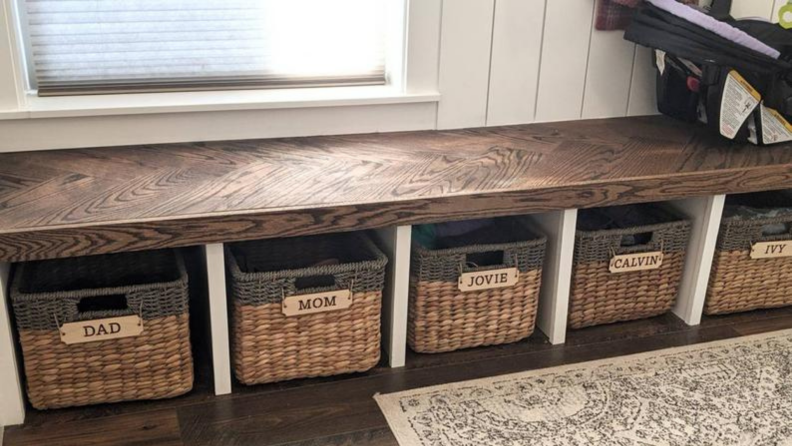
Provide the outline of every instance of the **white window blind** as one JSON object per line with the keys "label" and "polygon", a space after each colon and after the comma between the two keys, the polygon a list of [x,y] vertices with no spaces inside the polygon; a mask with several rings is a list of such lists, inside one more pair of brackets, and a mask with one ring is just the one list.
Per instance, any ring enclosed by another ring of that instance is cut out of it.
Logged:
{"label": "white window blind", "polygon": [[20,0],[32,83],[41,95],[96,94],[132,92],[201,90],[383,84],[385,80],[387,0]]}

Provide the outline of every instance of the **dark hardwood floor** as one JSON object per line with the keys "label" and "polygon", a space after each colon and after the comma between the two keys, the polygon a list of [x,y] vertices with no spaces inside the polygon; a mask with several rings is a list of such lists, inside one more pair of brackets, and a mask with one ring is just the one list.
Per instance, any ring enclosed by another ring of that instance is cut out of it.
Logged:
{"label": "dark hardwood floor", "polygon": [[611,357],[771,331],[792,328],[792,308],[706,318],[700,327],[688,327],[673,315],[570,332],[565,346],[550,346],[539,332],[526,341],[511,345],[475,349],[438,355],[409,354],[407,367],[401,369],[377,368],[368,373],[334,378],[296,381],[252,387],[236,386],[232,396],[212,397],[206,359],[200,362],[196,390],[185,397],[164,401],[130,403],[42,412],[30,410],[25,426],[9,428],[6,432],[5,446],[34,445],[166,445],[395,446],[396,442],[372,397],[377,392],[383,393]]}
{"label": "dark hardwood floor", "polygon": [[537,124],[477,129],[202,143],[193,143],[0,154],[0,261],[20,261],[323,233],[411,224],[677,199],[686,197],[792,188],[792,151],[789,143],[765,147],[727,142],[704,129],[659,116]]}

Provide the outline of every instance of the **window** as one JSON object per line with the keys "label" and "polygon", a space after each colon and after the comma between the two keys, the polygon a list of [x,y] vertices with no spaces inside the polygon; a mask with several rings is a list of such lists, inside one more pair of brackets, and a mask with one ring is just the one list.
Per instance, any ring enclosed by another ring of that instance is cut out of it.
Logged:
{"label": "window", "polygon": [[365,85],[386,84],[386,58],[389,0],[18,0],[31,87],[41,96],[173,91]]}

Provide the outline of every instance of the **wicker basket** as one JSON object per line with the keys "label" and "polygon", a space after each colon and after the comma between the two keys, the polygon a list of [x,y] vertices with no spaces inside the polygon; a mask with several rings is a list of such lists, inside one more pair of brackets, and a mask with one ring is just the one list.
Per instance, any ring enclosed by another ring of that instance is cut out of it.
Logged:
{"label": "wicker basket", "polygon": [[[690,221],[658,205],[630,205],[580,211],[578,228],[576,238],[569,312],[569,325],[572,329],[657,316],[667,312],[673,307],[676,299],[690,233]],[[615,256],[648,254],[654,252],[663,252],[661,265],[655,269],[621,272],[611,272],[611,261]]]}
{"label": "wicker basket", "polygon": [[[788,213],[773,217],[754,216],[750,217],[735,215],[731,212],[731,205],[746,205],[756,208],[772,209],[792,206],[792,196],[777,192],[733,196],[727,197],[727,205],[721,225],[716,247],[704,312],[708,315],[724,314],[792,305],[792,257],[783,257],[754,259],[750,257],[753,243],[784,241],[792,241],[792,234],[788,229],[792,224],[792,214]],[[765,235],[768,225],[786,225],[787,229],[783,234]]]}
{"label": "wicker basket", "polygon": [[[387,258],[366,235],[358,234],[335,234],[328,236],[318,236],[289,239],[278,239],[236,244],[227,249],[227,261],[230,273],[233,296],[233,363],[237,380],[246,385],[367,371],[379,363],[381,344],[381,304]],[[291,301],[305,295],[329,293],[335,290],[350,290],[351,305],[347,308],[309,314],[285,316],[284,300]]]}
{"label": "wicker basket", "polygon": [[[174,251],[154,251],[45,261],[22,264],[15,272],[11,296],[23,354],[28,394],[32,407],[45,409],[124,401],[175,397],[191,390],[193,382],[193,363],[190,342],[188,304],[188,279],[182,258]],[[61,336],[68,324],[81,326],[93,320],[138,315],[142,320],[142,333],[136,336],[72,344],[63,343]]]}
{"label": "wicker basket", "polygon": [[[439,353],[480,346],[495,345],[517,342],[530,336],[534,330],[546,239],[539,236],[520,218],[498,219],[496,228],[487,228],[483,234],[472,234],[444,249],[428,249],[416,243],[412,252],[408,322],[408,344],[415,351],[421,353]],[[460,283],[463,274],[491,271],[516,267],[519,273],[514,284],[506,287],[461,292]],[[495,260],[484,266],[476,266],[482,263],[476,259],[494,255]]]}

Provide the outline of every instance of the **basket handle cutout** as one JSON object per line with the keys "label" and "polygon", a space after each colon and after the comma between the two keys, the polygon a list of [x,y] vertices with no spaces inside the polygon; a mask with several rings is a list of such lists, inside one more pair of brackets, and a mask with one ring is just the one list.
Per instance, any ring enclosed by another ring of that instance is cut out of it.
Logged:
{"label": "basket handle cutout", "polygon": [[316,275],[310,276],[296,278],[294,282],[294,286],[296,290],[301,290],[317,288],[330,288],[336,286],[336,277],[333,275]]}
{"label": "basket handle cutout", "polygon": [[654,232],[645,232],[641,233],[626,235],[622,236],[620,243],[620,247],[624,248],[628,248],[639,247],[648,245],[652,241],[654,236]]}
{"label": "basket handle cutout", "polygon": [[467,253],[465,260],[465,264],[473,264],[479,267],[498,266],[505,264],[505,251],[501,250],[496,251],[492,251],[475,253]]}
{"label": "basket handle cutout", "polygon": [[130,310],[126,295],[120,294],[116,294],[117,295],[91,296],[82,298],[77,304],[77,311],[80,313],[85,313],[109,311],[117,311]]}
{"label": "basket handle cutout", "polygon": [[[762,226],[761,231],[761,237],[768,237],[782,235],[789,235],[792,231],[792,223],[786,222],[782,223],[778,223],[770,224]],[[783,226],[783,229],[780,228]]]}

